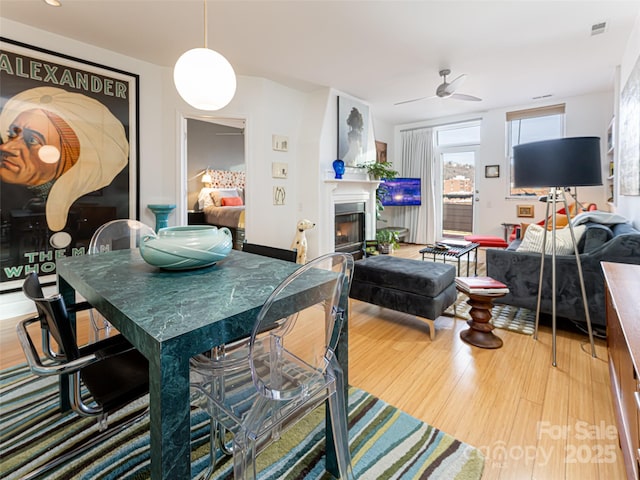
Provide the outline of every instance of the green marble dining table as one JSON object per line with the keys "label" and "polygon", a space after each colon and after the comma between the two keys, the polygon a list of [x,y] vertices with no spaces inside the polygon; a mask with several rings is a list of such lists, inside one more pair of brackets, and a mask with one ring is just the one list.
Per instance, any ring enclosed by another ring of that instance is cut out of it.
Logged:
{"label": "green marble dining table", "polygon": [[[223,260],[212,266],[195,270],[167,271],[147,264],[136,249],[115,251],[102,254],[59,258],[57,262],[58,289],[68,303],[75,303],[76,293],[82,296],[125,336],[149,361],[150,397],[151,479],[191,479],[190,463],[189,358],[207,349],[249,335],[258,313],[268,297],[278,284],[300,266],[293,263],[234,250]],[[337,352],[347,379],[347,330],[345,324]],[[327,433],[327,468],[337,473],[332,450],[333,438]]]}

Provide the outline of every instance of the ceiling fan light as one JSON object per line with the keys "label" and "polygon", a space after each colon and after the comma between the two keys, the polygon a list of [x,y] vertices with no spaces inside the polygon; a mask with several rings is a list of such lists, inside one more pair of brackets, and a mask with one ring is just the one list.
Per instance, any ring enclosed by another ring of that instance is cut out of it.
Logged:
{"label": "ceiling fan light", "polygon": [[224,107],[232,100],[236,90],[236,76],[232,66],[224,56],[208,48],[194,48],[181,55],[174,66],[174,83],[179,94],[186,102],[195,108],[202,110],[218,110]]}

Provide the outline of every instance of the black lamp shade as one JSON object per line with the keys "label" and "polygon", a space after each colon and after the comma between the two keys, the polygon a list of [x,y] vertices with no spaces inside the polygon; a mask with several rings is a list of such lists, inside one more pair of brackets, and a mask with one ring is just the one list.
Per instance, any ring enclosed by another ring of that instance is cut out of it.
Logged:
{"label": "black lamp shade", "polygon": [[558,187],[591,186],[602,185],[601,171],[600,142],[600,137],[573,137],[520,144],[514,147],[514,187],[518,188],[527,187]]}

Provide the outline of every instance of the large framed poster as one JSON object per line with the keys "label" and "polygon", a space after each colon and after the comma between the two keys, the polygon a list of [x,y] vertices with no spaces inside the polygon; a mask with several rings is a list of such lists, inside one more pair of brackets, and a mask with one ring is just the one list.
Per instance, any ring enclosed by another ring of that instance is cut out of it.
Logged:
{"label": "large framed poster", "polygon": [[35,271],[47,282],[54,279],[56,257],[85,254],[92,235],[100,225],[116,218],[139,218],[138,193],[138,129],[139,79],[137,75],[0,37],[0,207],[0,294],[19,289],[26,274]]}

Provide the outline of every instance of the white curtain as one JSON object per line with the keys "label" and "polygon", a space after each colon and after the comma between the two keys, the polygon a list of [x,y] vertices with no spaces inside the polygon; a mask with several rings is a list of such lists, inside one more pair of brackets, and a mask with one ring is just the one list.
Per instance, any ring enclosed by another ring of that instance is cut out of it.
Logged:
{"label": "white curtain", "polygon": [[404,207],[404,211],[400,216],[403,225],[409,229],[408,242],[412,243],[423,244],[435,242],[437,227],[440,217],[440,213],[436,208],[437,204],[436,197],[440,189],[437,183],[438,176],[438,163],[434,157],[433,128],[422,128],[413,130],[402,131],[400,135],[401,141],[401,171],[403,177],[421,178],[421,186],[422,204],[418,207]]}

